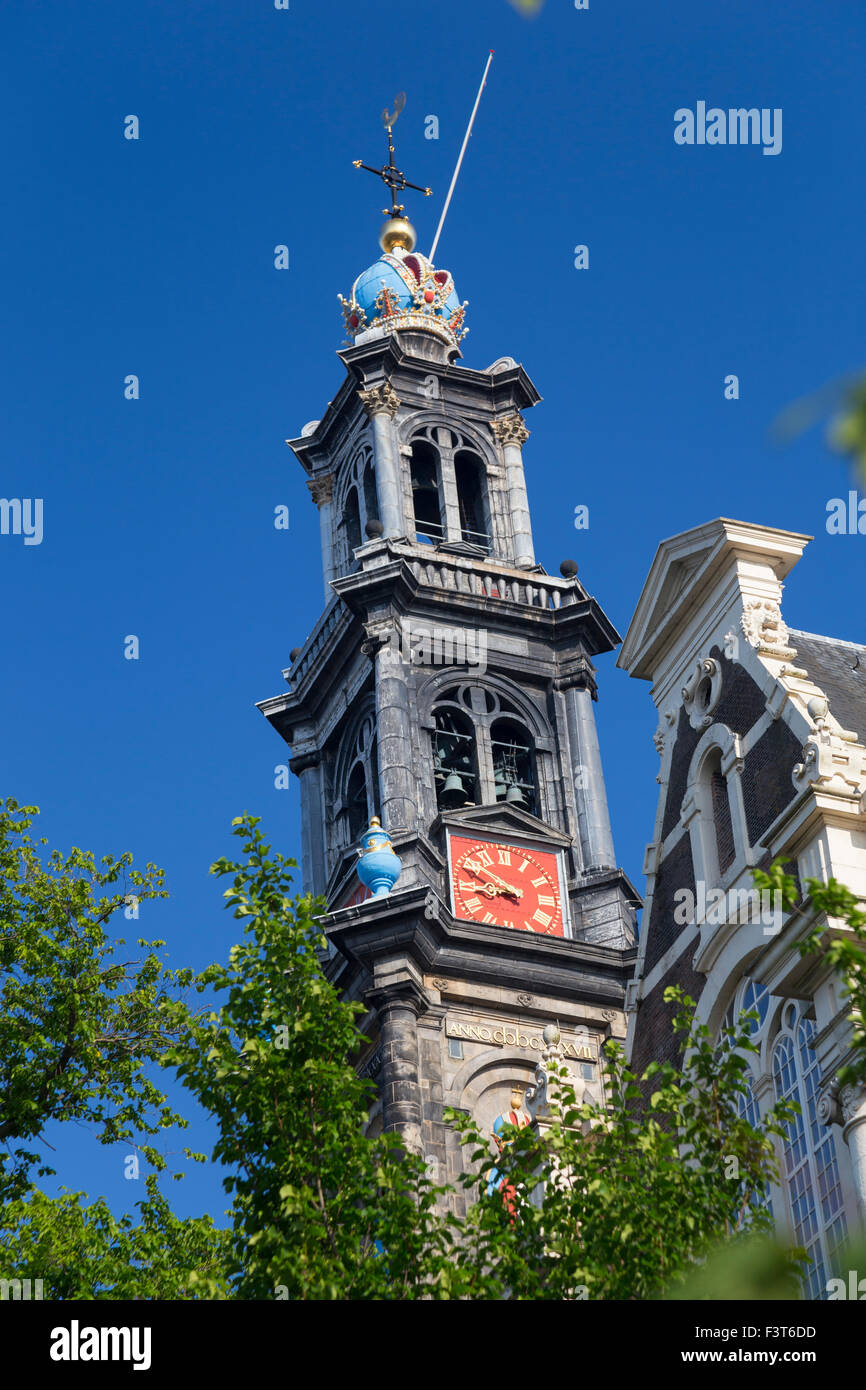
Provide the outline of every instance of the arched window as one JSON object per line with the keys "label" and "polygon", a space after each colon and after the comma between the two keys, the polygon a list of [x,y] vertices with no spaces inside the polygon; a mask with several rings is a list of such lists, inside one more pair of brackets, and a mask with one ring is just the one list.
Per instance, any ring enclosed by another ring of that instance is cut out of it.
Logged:
{"label": "arched window", "polygon": [[348,837],[350,841],[357,840],[368,824],[368,802],[365,769],[363,763],[357,762],[352,769],[348,781],[345,798],[348,817]]}
{"label": "arched window", "polygon": [[374,714],[371,709],[361,720],[343,743],[338,768],[338,776],[341,787],[336,808],[341,828],[336,843],[340,849],[355,842],[368,825],[372,816],[380,815],[378,757]]}
{"label": "arched window", "polygon": [[506,718],[497,720],[490,725],[490,736],[496,800],[520,806],[525,810],[535,813],[536,801],[536,788],[534,766],[534,750],[531,736],[524,726],[514,719]]}
{"label": "arched window", "polygon": [[[746,1193],[744,1182],[738,1188],[737,1203],[735,1216],[739,1226],[745,1225],[748,1209],[756,1210],[766,1209],[771,1218],[773,1214],[770,1183],[766,1182],[759,1192]],[[744,1119],[755,1129],[760,1129],[760,1111],[754,1091],[754,1078],[750,1075],[747,1082],[747,1091],[738,1093],[736,1105],[739,1116]],[[743,1210],[743,1203],[748,1194],[749,1198],[747,1210]]]}
{"label": "arched window", "polygon": [[739,1006],[741,1011],[758,1014],[757,1020],[749,1020],[749,1031],[752,1036],[761,1031],[766,1020],[770,996],[766,985],[749,978],[743,989]]}
{"label": "arched window", "polygon": [[454,465],[462,540],[487,550],[491,547],[486,517],[485,472],[482,460],[470,450],[459,450],[454,456]]}
{"label": "arched window", "polygon": [[721,770],[721,748],[715,748],[703,767],[703,775],[709,796],[709,807],[712,812],[714,837],[716,837],[716,859],[719,864],[719,873],[722,874],[733,865],[737,851],[734,844],[734,822],[731,818],[731,803],[728,797],[727,778]]}
{"label": "arched window", "polygon": [[379,520],[378,504],[375,474],[372,460],[368,459],[364,468],[362,482],[365,513],[365,518],[367,522],[374,519]]}
{"label": "arched window", "polygon": [[544,810],[534,735],[527,726],[525,712],[495,689],[469,681],[438,691],[430,715],[430,732],[436,800],[440,810],[456,809],[465,804],[490,805],[503,800],[537,816],[543,816]]}
{"label": "arched window", "polygon": [[348,558],[351,563],[352,557],[352,552],[361,545],[361,527],[358,494],[353,485],[347,492],[342,519],[349,553]]}
{"label": "arched window", "polygon": [[456,809],[463,805],[475,803],[477,795],[477,765],[474,727],[470,718],[458,710],[445,706],[434,710],[433,758],[437,806],[441,809]]}
{"label": "arched window", "polygon": [[439,456],[434,446],[427,440],[416,440],[412,442],[411,477],[416,538],[438,544],[445,539],[439,484],[440,471]]}
{"label": "arched window", "polygon": [[832,1258],[847,1235],[833,1131],[818,1119],[817,1106],[821,1077],[813,1046],[816,1024],[801,1015],[801,1006],[789,1004],[785,1011],[786,1031],[780,1035],[773,1052],[773,1074],[776,1097],[798,1102],[801,1111],[789,1124],[783,1147],[782,1176],[796,1244],[805,1248],[811,1259],[803,1277],[808,1298],[819,1298],[825,1295]]}
{"label": "arched window", "polygon": [[[770,994],[766,985],[746,976],[739,984],[720,1025],[720,1033],[740,1033],[739,1018],[742,1012],[757,1014],[757,1019],[748,1020],[748,1032],[754,1040],[763,1029],[769,1013]],[[771,1185],[767,1181],[759,1191],[746,1190],[745,1182],[741,1182],[737,1188],[733,1216],[739,1228],[746,1225],[750,1211],[766,1209],[772,1217]],[[756,1130],[760,1127],[761,1114],[755,1091],[755,1078],[751,1070],[751,1055],[744,1054],[747,1065],[745,1077],[746,1089],[737,1093],[735,1103],[736,1113]]]}
{"label": "arched window", "polygon": [[722,752],[720,748],[713,748],[706,757],[701,770],[703,816],[709,835],[707,876],[715,887],[722,876],[734,861],[736,852],[727,780],[722,770]]}

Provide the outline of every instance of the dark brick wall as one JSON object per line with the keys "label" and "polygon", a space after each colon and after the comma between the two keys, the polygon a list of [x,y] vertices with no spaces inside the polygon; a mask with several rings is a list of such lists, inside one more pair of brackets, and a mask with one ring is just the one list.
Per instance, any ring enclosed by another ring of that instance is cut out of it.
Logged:
{"label": "dark brick wall", "polygon": [[765,698],[760,688],[744,668],[737,662],[729,661],[718,647],[712,647],[710,655],[720,663],[723,675],[722,692],[720,700],[713,714],[714,720],[725,724],[735,733],[742,735],[752,728],[765,711]]}
{"label": "dark brick wall", "polygon": [[694,750],[702,735],[702,731],[692,729],[685,709],[681,707],[672,758],[666,805],[661,835],[663,841],[676,826],[686,788],[689,767]]}
{"label": "dark brick wall", "polygon": [[[739,663],[728,660],[720,649],[714,646],[709,654],[719,662],[722,672],[722,693],[713,715],[714,722],[724,723],[735,733],[743,735],[761,718],[765,710],[765,700],[760,688]],[[676,825],[685,791],[689,767],[693,753],[704,731],[692,729],[685,711],[681,708],[678,724],[662,832],[663,840]]]}
{"label": "dark brick wall", "polygon": [[677,890],[688,888],[694,895],[695,891],[695,880],[691,852],[691,844],[689,834],[685,833],[660,865],[656,877],[650,918],[647,928],[647,950],[644,972],[648,973],[669,948],[683,929],[683,925],[674,921],[675,900],[674,895]]}
{"label": "dark brick wall", "polygon": [[681,1053],[670,1023],[674,1014],[673,1006],[664,1002],[664,990],[671,985],[681,985],[695,1001],[699,1000],[705,983],[705,976],[694,971],[691,961],[695,948],[694,942],[678,959],[649,994],[639,1004],[631,1066],[639,1074],[651,1061],[679,1063]]}
{"label": "dark brick wall", "polygon": [[750,752],[746,759],[742,776],[742,783],[749,840],[753,845],[796,794],[791,775],[793,767],[801,759],[801,744],[787,725],[780,719],[772,724]]}

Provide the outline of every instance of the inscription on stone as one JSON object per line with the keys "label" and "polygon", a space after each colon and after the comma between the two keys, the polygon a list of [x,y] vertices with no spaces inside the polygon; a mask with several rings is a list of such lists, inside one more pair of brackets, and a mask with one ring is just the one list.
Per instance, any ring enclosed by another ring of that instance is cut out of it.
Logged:
{"label": "inscription on stone", "polygon": [[[463,1020],[449,1016],[446,1020],[446,1036],[498,1046],[509,1046],[540,1051],[545,1047],[542,1035],[543,1028],[532,1025],[521,1025]],[[597,1044],[594,1038],[577,1034],[570,1037],[563,1036],[560,1046],[563,1057],[591,1061],[597,1061]]]}

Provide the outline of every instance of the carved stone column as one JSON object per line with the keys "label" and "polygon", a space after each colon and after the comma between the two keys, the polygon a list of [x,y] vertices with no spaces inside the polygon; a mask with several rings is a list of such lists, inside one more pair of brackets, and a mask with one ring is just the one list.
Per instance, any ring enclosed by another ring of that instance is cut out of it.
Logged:
{"label": "carved stone column", "polygon": [[423,1007],[423,1001],[416,989],[408,986],[372,991],[367,1000],[376,1010],[379,1018],[382,1052],[381,1091],[383,1108],[383,1130],[398,1133],[407,1148],[417,1153],[422,1153],[422,1119],[417,1028],[418,1015]]}
{"label": "carved stone column", "polygon": [[491,428],[503,451],[506,473],[506,484],[513,537],[514,553],[514,564],[525,568],[534,565],[535,561],[530,518],[522,456],[522,446],[528,438],[530,433],[518,412],[502,419],[491,421]]}
{"label": "carved stone column", "polygon": [[289,767],[298,776],[300,784],[302,841],[302,869],[303,891],[307,893],[318,893],[323,891],[325,884],[325,865],[324,804],[319,751],[312,751],[305,753],[300,753],[291,759]]}
{"label": "carved stone column", "polygon": [[866,1087],[855,1088],[851,1086],[844,1086],[840,1096],[844,1121],[842,1133],[849,1149],[854,1182],[860,1209],[861,1221],[866,1225]]}
{"label": "carved stone column", "polygon": [[386,538],[402,537],[406,532],[401,497],[398,446],[393,422],[401,402],[388,381],[380,385],[357,393],[372,426],[377,496],[380,517]]}
{"label": "carved stone column", "polygon": [[834,1078],[824,1088],[818,1100],[817,1115],[820,1122],[826,1125],[837,1124],[842,1127],[842,1134],[849,1150],[853,1180],[859,1206],[861,1221],[866,1225],[866,1086],[845,1085],[840,1087],[838,1080]]}
{"label": "carved stone column", "polygon": [[388,622],[367,624],[367,638],[361,649],[374,660],[378,751],[382,816],[383,827],[392,835],[415,828],[418,820],[416,782],[411,758],[418,736],[413,725],[406,666],[394,623]]}
{"label": "carved stone column", "polygon": [[336,560],[333,541],[333,474],[307,480],[307,485],[319,512],[322,561],[325,601],[327,606],[334,597],[333,591],[330,587],[330,582],[336,575]]}
{"label": "carved stone column", "polygon": [[597,732],[592,705],[595,683],[590,671],[564,694],[573,765],[572,770],[583,864],[586,871],[616,867],[616,863]]}

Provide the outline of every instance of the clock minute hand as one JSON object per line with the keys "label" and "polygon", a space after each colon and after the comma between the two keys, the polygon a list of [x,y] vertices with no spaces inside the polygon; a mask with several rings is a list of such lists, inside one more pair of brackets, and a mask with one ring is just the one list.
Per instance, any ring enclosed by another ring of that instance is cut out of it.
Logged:
{"label": "clock minute hand", "polygon": [[503,880],[497,875],[482,866],[471,865],[466,864],[477,877],[483,874],[488,878],[503,891],[515,897],[519,900],[522,896],[522,891]]}

